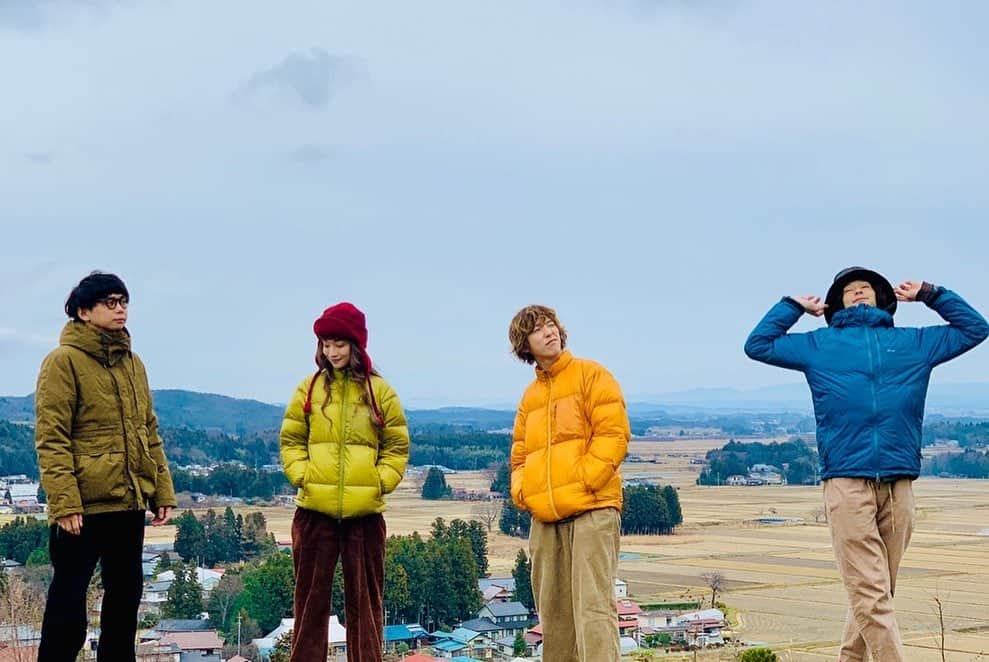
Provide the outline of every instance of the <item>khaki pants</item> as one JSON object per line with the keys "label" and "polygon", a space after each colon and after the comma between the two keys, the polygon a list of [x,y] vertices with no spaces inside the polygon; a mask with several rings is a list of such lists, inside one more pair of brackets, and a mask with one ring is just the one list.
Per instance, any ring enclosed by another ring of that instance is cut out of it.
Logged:
{"label": "khaki pants", "polygon": [[914,523],[914,499],[911,480],[903,479],[888,483],[858,478],[835,478],[824,481],[824,499],[837,567],[849,597],[849,607],[839,655],[840,662],[864,662],[870,653],[874,662],[904,662],[905,656],[892,602],[899,565],[910,540]]}
{"label": "khaki pants", "polygon": [[532,561],[532,586],[543,632],[543,662],[619,662],[620,654],[615,586],[620,540],[620,513],[611,507],[583,513],[571,519],[553,523],[543,523],[533,519],[529,538]]}

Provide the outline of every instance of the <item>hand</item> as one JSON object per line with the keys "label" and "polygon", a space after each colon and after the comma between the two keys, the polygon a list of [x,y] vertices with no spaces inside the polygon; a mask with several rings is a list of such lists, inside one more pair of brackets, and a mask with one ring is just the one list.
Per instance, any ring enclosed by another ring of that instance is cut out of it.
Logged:
{"label": "hand", "polygon": [[151,524],[153,526],[164,526],[170,519],[173,508],[172,506],[163,506],[158,508],[157,512],[157,516],[152,519]]}
{"label": "hand", "polygon": [[823,316],[827,305],[821,303],[821,297],[810,295],[799,297],[800,296],[791,297],[801,305],[807,313],[817,317]]}
{"label": "hand", "polygon": [[914,281],[906,280],[895,288],[895,295],[897,300],[907,302],[916,301],[918,295],[924,282],[922,281]]}
{"label": "hand", "polygon": [[58,518],[56,521],[57,525],[63,530],[73,535],[80,535],[83,524],[83,518],[82,514],[74,514]]}

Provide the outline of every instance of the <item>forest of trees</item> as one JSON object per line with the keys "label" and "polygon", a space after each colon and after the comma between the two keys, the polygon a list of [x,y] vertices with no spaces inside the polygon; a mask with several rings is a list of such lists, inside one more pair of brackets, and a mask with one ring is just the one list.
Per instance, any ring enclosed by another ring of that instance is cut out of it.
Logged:
{"label": "forest of trees", "polygon": [[410,463],[414,465],[423,465],[436,464],[459,470],[476,470],[483,469],[494,463],[504,462],[507,458],[510,446],[510,435],[490,432],[468,427],[436,424],[411,427],[410,434],[412,441],[410,457]]}
{"label": "forest of trees", "polygon": [[961,453],[947,453],[924,459],[922,465],[922,475],[928,475],[948,477],[973,478],[989,478],[989,452],[969,448]]}
{"label": "forest of trees", "polygon": [[212,509],[207,510],[202,518],[197,518],[192,511],[187,510],[173,520],[176,527],[175,552],[186,562],[194,561],[206,567],[211,567],[221,563],[230,563],[254,559],[267,555],[277,547],[273,535],[268,533],[265,517],[261,512],[251,512],[246,517],[234,514],[228,506],[221,517]]}
{"label": "forest of trees", "polygon": [[213,495],[271,500],[273,495],[294,492],[282,471],[273,472],[263,471],[231,464],[225,464],[217,467],[207,476],[194,475],[182,470],[173,470],[173,481],[176,492],[185,491]]}
{"label": "forest of trees", "polygon": [[[621,521],[623,534],[672,534],[677,526],[681,524],[683,519],[678,493],[672,486],[638,485],[624,488],[623,504]],[[531,527],[531,514],[526,511],[519,511],[509,498],[503,501],[499,530],[506,535],[527,538]]]}
{"label": "forest of trees", "polygon": [[789,484],[797,485],[806,484],[813,484],[817,476],[817,453],[815,449],[800,439],[796,438],[786,442],[775,442],[767,444],[757,442],[743,443],[732,440],[722,448],[709,451],[706,456],[709,463],[696,482],[700,485],[723,485],[730,475],[747,475],[754,464],[765,464],[779,468]]}
{"label": "forest of trees", "polygon": [[961,448],[989,448],[989,421],[973,422],[955,422],[943,420],[939,420],[924,426],[923,441],[924,446],[932,445],[939,440],[956,440]]}

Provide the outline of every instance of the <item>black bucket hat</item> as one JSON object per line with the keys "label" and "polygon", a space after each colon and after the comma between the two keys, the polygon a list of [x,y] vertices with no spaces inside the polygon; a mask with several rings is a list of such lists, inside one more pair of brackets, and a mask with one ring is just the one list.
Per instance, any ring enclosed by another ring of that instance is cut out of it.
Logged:
{"label": "black bucket hat", "polygon": [[827,293],[825,301],[826,305],[825,314],[826,322],[830,325],[834,314],[844,308],[843,299],[843,290],[847,284],[858,280],[865,281],[871,284],[876,293],[877,307],[887,312],[891,315],[895,313],[897,306],[897,301],[894,290],[890,282],[877,272],[861,267],[856,266],[844,269],[837,274]]}

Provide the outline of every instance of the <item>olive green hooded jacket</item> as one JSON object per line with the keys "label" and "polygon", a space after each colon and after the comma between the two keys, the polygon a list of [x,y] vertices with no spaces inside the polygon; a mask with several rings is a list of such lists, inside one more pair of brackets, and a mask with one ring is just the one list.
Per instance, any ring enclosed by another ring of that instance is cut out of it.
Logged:
{"label": "olive green hooded jacket", "polygon": [[176,505],[173,484],[163,450],[144,364],[131,350],[128,331],[108,332],[83,322],[69,321],[62,331],[60,343],[43,361],[37,383],[35,439],[42,484],[48,499],[50,518],[54,520],[68,515],[151,509]]}

